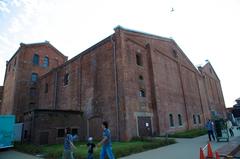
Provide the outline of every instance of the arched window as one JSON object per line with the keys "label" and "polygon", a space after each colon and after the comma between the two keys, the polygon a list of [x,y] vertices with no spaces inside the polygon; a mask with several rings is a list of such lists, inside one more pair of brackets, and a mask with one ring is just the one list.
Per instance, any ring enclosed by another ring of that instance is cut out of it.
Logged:
{"label": "arched window", "polygon": [[136,55],[136,61],[137,65],[142,66],[143,66],[142,55],[138,53]]}
{"label": "arched window", "polygon": [[48,67],[49,65],[49,59],[46,55],[44,58],[44,62],[43,65],[44,67]]}
{"label": "arched window", "polygon": [[182,119],[181,114],[178,114],[178,120],[179,126],[182,126]]}
{"label": "arched window", "polygon": [[169,114],[169,117],[170,127],[174,127],[174,122],[173,115],[171,114]]}
{"label": "arched window", "polygon": [[196,124],[196,117],[197,116],[193,115],[193,123]]}
{"label": "arched window", "polygon": [[199,114],[198,117],[198,123],[201,124],[201,118]]}
{"label": "arched window", "polygon": [[39,65],[39,55],[38,54],[34,54],[33,59],[33,64],[35,65]]}

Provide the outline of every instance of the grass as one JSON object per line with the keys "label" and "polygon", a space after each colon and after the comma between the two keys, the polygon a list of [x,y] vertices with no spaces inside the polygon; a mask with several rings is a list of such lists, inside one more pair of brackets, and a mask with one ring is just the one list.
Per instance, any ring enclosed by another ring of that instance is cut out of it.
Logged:
{"label": "grass", "polygon": [[[174,139],[169,139],[168,141],[161,139],[154,139],[152,140],[146,139],[144,140],[135,140],[127,142],[113,142],[113,150],[114,154],[117,158],[144,151],[160,147],[167,145],[176,143]],[[18,151],[36,155],[37,154],[45,154],[47,159],[57,159],[61,158],[63,151],[63,145],[61,144],[52,145],[38,146],[31,144],[26,144],[16,143],[14,148]],[[80,142],[75,143],[77,149],[73,151],[76,158],[77,159],[82,159],[87,157],[87,148],[86,143]],[[95,158],[99,158],[100,150],[102,148],[96,148],[94,151],[94,156]]]}
{"label": "grass", "polygon": [[206,129],[202,129],[203,128],[199,129],[194,129],[181,132],[177,132],[173,134],[169,134],[169,137],[178,138],[192,138],[200,136],[207,134],[207,130]]}

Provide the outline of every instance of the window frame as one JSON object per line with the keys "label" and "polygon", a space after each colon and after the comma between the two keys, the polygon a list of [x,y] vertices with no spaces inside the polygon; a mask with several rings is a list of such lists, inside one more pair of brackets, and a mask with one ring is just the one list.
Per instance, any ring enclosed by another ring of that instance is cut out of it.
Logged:
{"label": "window frame", "polygon": [[173,114],[169,114],[169,124],[170,128],[176,127],[175,126],[174,122],[174,118]]}
{"label": "window frame", "polygon": [[33,61],[32,59],[33,65],[39,65],[40,58],[38,54],[36,52],[33,56]]}
{"label": "window frame", "polygon": [[66,86],[69,84],[69,73],[65,73],[63,81],[63,85]]}
{"label": "window frame", "polygon": [[143,59],[142,54],[138,53],[136,53],[136,64],[139,66],[143,67]]}
{"label": "window frame", "polygon": [[[37,82],[38,78],[38,73],[33,72],[31,75],[31,82]],[[33,80],[34,78],[33,79],[34,75],[36,75],[35,78],[36,76],[36,80]]]}
{"label": "window frame", "polygon": [[178,114],[178,122],[179,126],[183,126],[182,117],[182,115],[180,114]]}
{"label": "window frame", "polygon": [[48,66],[49,68],[49,57],[47,56],[45,56],[43,60],[43,67],[47,68]]}

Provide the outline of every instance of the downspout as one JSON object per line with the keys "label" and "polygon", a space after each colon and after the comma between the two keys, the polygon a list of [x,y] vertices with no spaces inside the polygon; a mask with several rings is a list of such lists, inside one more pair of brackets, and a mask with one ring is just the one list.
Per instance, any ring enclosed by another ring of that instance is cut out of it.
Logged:
{"label": "downspout", "polygon": [[113,34],[111,37],[111,41],[113,48],[113,58],[114,74],[114,78],[115,94],[115,103],[117,115],[116,119],[117,119],[116,127],[117,131],[117,140],[120,141],[120,137],[119,124],[119,100],[118,95],[119,97],[118,90],[118,86],[117,75],[117,71],[116,56],[116,44],[114,40],[113,39]]}
{"label": "downspout", "polygon": [[200,100],[201,108],[203,116],[203,123],[207,122],[205,120],[205,116],[203,106],[201,94],[200,89],[199,80],[198,82],[198,77],[195,73],[198,87],[198,91]]}
{"label": "downspout", "polygon": [[182,64],[178,63],[178,67],[179,65],[178,69],[180,78],[181,85],[183,96],[184,103],[186,116],[187,124],[187,129],[189,130],[190,127],[189,122],[188,114],[186,100],[184,88],[183,83],[181,69],[181,65]]}
{"label": "downspout", "polygon": [[52,98],[54,98],[53,102],[54,100],[53,105],[53,109],[56,110],[57,100],[57,88],[58,82],[57,84],[58,80],[58,72],[57,71],[59,70],[56,70],[55,74],[54,83],[54,97]]}

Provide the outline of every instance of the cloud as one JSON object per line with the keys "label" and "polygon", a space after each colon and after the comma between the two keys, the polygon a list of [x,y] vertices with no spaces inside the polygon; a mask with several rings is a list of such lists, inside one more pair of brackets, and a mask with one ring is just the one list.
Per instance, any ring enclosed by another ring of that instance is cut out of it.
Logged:
{"label": "cloud", "polygon": [[10,11],[8,7],[6,2],[2,1],[0,1],[0,12],[1,12],[5,13],[3,12],[10,13]]}

